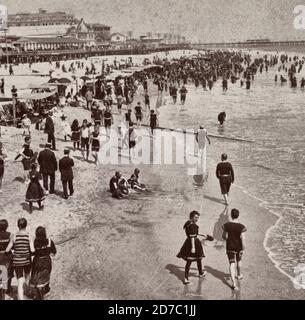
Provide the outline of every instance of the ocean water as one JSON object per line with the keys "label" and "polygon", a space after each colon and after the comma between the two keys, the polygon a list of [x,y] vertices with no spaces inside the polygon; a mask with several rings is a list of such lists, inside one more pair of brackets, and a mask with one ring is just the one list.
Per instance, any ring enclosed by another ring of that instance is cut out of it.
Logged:
{"label": "ocean water", "polygon": [[[262,205],[273,212],[281,218],[268,232],[265,241],[265,245],[270,257],[283,273],[292,279],[294,275],[294,267],[299,263],[305,263],[305,134],[305,92],[300,87],[293,89],[287,84],[275,83],[274,79],[277,68],[273,68],[267,73],[258,73],[249,91],[237,84],[230,84],[227,93],[222,93],[221,81],[218,81],[212,91],[203,91],[202,86],[196,90],[193,84],[189,83],[188,88],[189,92],[186,107],[172,105],[170,98],[166,97],[166,105],[162,107],[160,121],[162,126],[162,117],[166,118],[169,125],[177,128],[198,128],[199,124],[204,124],[210,133],[242,138],[255,141],[254,144],[213,139],[212,153],[220,156],[223,152],[227,153],[236,171],[236,184],[249,193],[262,201]],[[217,124],[217,114],[222,111],[227,111],[227,120],[223,129]],[[297,77],[299,81],[305,73],[300,73]]]}

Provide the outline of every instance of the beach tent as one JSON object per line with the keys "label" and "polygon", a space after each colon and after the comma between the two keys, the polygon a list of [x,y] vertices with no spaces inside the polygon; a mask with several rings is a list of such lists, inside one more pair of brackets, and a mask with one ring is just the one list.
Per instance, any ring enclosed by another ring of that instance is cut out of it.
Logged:
{"label": "beach tent", "polygon": [[47,92],[36,92],[20,94],[18,98],[20,100],[39,100],[46,99],[52,96],[56,93],[56,90],[53,89],[53,91]]}

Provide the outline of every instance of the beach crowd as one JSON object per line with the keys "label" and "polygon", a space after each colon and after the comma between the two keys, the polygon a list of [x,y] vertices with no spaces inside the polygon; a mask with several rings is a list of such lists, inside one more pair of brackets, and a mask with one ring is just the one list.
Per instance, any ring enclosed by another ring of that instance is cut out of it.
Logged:
{"label": "beach crowd", "polygon": [[[209,51],[191,56],[171,60],[154,57],[153,64],[145,63],[145,67],[125,76],[121,74],[113,79],[109,80],[110,74],[134,66],[131,58],[123,66],[115,59],[111,66],[103,62],[100,68],[92,62],[90,67],[81,62],[56,61],[55,69],[72,76],[78,71],[83,71],[83,84],[74,91],[74,87],[60,94],[56,94],[43,104],[37,101],[31,105],[18,101],[18,91],[14,86],[11,92],[20,121],[23,143],[20,151],[16,153],[15,161],[21,160],[23,171],[23,182],[28,186],[25,196],[29,213],[33,213],[33,204],[37,203],[39,211],[44,209],[43,202],[48,195],[56,193],[55,186],[56,172],[59,171],[63,191],[61,195],[65,200],[74,196],[75,191],[73,170],[78,170],[73,158],[78,151],[82,156],[82,161],[89,162],[90,152],[94,163],[98,166],[102,137],[110,138],[112,130],[120,130],[120,126],[114,128],[114,119],[118,116],[127,128],[122,138],[123,144],[129,151],[130,158],[138,140],[138,129],[144,125],[150,128],[151,140],[159,126],[159,117],[158,108],[162,106],[164,96],[169,95],[175,104],[187,105],[188,86],[193,85],[197,91],[201,87],[203,91],[213,90],[216,82],[221,81],[223,92],[230,90],[230,83],[250,91],[258,73],[267,72],[272,68],[277,68],[278,72],[274,82],[280,81],[283,86],[288,79],[292,88],[297,87],[297,74],[301,72],[305,58],[271,55],[256,58],[242,51]],[[24,284],[26,284],[25,294],[33,298],[42,299],[50,290],[50,278],[52,267],[51,256],[57,254],[54,242],[48,238],[45,228],[38,226],[33,240],[27,230],[27,222],[24,217],[17,221],[19,231],[14,235],[10,234],[7,220],[0,220],[0,265],[6,266],[8,280],[6,288],[8,295],[11,291],[11,279],[15,274],[18,284],[18,299],[24,299]],[[238,288],[237,280],[242,280],[241,263],[245,245],[244,240],[245,226],[239,222],[239,210],[231,209],[231,221],[223,225],[223,238],[226,242],[233,290]],[[204,254],[199,237],[212,242],[214,237],[200,234],[198,224],[200,212],[192,211],[183,228],[187,238],[177,257],[186,260],[184,284],[189,284],[189,273],[192,261],[197,263],[199,277],[205,277],[206,273],[202,261]],[[109,191],[114,199],[127,199],[131,193],[144,193],[150,188],[140,180],[140,171],[137,167],[127,180],[118,169],[109,180]],[[221,160],[216,169],[216,176],[219,180],[221,192],[224,198],[224,205],[228,207],[230,188],[235,178],[235,174],[227,154],[221,154]],[[67,108],[84,108],[88,115],[87,119],[74,119],[69,123],[65,114]],[[199,150],[203,151],[210,142],[208,132],[201,124],[196,136]],[[0,193],[5,191],[3,180],[7,158],[4,145],[0,142]],[[40,151],[31,148],[31,138],[42,130],[46,134],[46,141],[44,149]],[[55,116],[60,118],[62,137],[66,147],[62,155],[58,155]],[[225,125],[227,113],[221,108],[217,119],[221,126]],[[157,102],[156,108],[151,103],[151,93],[156,90]],[[4,78],[0,84],[0,90],[4,94]],[[300,82],[300,87],[305,88],[304,77]],[[50,83],[53,83],[52,70],[50,66]],[[14,74],[13,67],[9,66],[10,74]],[[205,182],[203,176],[196,182]],[[0,114],[4,116],[5,110],[0,110]],[[32,129],[34,120],[36,131]]]}

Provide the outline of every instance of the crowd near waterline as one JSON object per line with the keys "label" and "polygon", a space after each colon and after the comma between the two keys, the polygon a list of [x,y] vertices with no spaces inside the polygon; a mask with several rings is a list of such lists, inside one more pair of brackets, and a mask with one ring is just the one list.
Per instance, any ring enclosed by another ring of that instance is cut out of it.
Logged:
{"label": "crowd near waterline", "polygon": [[[111,139],[112,130],[116,131],[122,140],[122,148],[128,150],[128,158],[135,158],[134,152],[143,132],[143,127],[150,129],[144,132],[153,141],[162,121],[158,110],[164,103],[164,97],[171,97],[173,106],[178,103],[185,108],[189,107],[187,97],[189,93],[188,86],[195,86],[196,90],[211,91],[217,81],[221,81],[224,94],[233,84],[249,91],[258,73],[267,72],[271,69],[278,71],[274,82],[280,81],[282,85],[289,81],[292,88],[299,86],[295,76],[301,72],[305,60],[295,56],[291,58],[286,55],[265,55],[257,59],[250,54],[237,51],[211,51],[193,56],[186,56],[176,59],[162,59],[155,58],[151,68],[146,68],[125,77],[119,76],[110,82],[105,79],[115,70],[121,70],[116,59],[110,66],[102,63],[100,77],[96,74],[98,67],[92,63],[90,68],[84,66],[82,62],[71,62],[67,68],[67,62],[56,62],[56,68],[68,74],[76,70],[84,70],[84,76],[97,78],[92,87],[85,81],[78,92],[74,92],[73,88],[62,97],[58,93],[52,97],[51,107],[42,106],[39,102],[29,106],[18,100],[18,90],[13,86],[11,93],[20,116],[20,138],[23,142],[22,150],[16,153],[15,161],[21,159],[23,170],[23,181],[27,187],[25,201],[29,204],[28,212],[34,215],[33,206],[36,202],[40,211],[44,209],[43,202],[48,195],[55,193],[56,172],[59,171],[62,184],[62,198],[78,197],[75,193],[73,171],[77,169],[77,163],[73,159],[75,154],[81,153],[82,161],[90,163],[92,157],[94,164],[98,165],[102,144]],[[19,232],[12,236],[8,231],[10,227],[5,219],[0,221],[0,264],[6,266],[8,271],[7,293],[11,294],[11,278],[17,277],[18,299],[24,299],[24,282],[26,286],[25,294],[39,300],[50,291],[51,256],[56,254],[56,248],[53,241],[47,237],[47,231],[42,227],[37,227],[34,241],[26,230],[27,224],[26,218],[17,220]],[[239,222],[240,211],[233,208],[227,215],[231,221],[223,225],[223,238],[226,242],[226,251],[228,256],[232,290],[238,290],[238,281],[242,281],[241,262],[244,251],[246,227]],[[190,285],[189,272],[192,261],[197,263],[199,278],[207,275],[202,262],[204,254],[200,238],[209,241],[214,241],[212,236],[199,233],[198,221],[201,213],[193,210],[183,228],[186,234],[186,240],[177,256],[186,261],[184,285]],[[128,201],[129,194],[146,193],[150,188],[149,184],[141,182],[139,168],[133,168],[129,179],[124,178],[119,170],[109,177],[109,195],[115,199]],[[221,160],[215,169],[215,174],[220,184],[220,191],[224,199],[223,204],[227,207],[232,204],[229,198],[230,189],[236,174],[234,167],[228,160],[230,156],[224,153],[219,156]],[[201,172],[194,176],[195,183],[204,184],[206,172],[207,145],[212,144],[207,130],[203,124],[198,123],[198,129],[194,136],[197,146]],[[0,192],[5,192],[5,185],[3,181],[6,166],[11,165],[10,161],[5,154],[5,146],[0,141]],[[88,119],[69,119],[69,123],[65,114],[66,108],[84,108],[88,115]],[[40,130],[46,134],[45,148],[41,151],[33,150],[31,146],[31,137],[40,134]],[[57,149],[56,122],[53,116],[59,116],[65,147],[61,155]],[[221,105],[218,118],[214,120],[224,127],[227,115]],[[37,117],[35,124],[30,121],[34,112]],[[155,95],[157,101],[155,108],[151,102]],[[305,79],[299,83],[302,90],[305,86]],[[13,74],[13,66],[9,66],[10,74]],[[119,117],[119,126],[114,120]],[[130,68],[133,63],[129,60]],[[28,290],[29,286],[35,290]],[[163,108],[172,106],[168,104]]]}

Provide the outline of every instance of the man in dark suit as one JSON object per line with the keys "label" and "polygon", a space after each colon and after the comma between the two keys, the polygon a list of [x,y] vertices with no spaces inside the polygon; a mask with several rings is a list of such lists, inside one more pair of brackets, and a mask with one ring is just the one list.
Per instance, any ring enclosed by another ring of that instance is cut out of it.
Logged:
{"label": "man in dark suit", "polygon": [[52,149],[55,150],[56,150],[55,138],[54,133],[55,132],[54,123],[52,117],[53,114],[50,110],[46,119],[45,127],[44,131],[47,135],[48,133],[48,143],[52,143]]}
{"label": "man in dark suit", "polygon": [[[48,189],[50,192],[50,194],[54,194],[55,190],[54,191],[55,183],[55,173],[58,169],[57,162],[54,152],[50,150],[51,144],[47,143],[44,150],[40,152],[39,156],[38,157],[38,162],[40,166],[40,173],[42,174],[43,178],[43,184],[44,188],[46,191],[46,193],[48,193]],[[48,177],[50,177],[50,191],[48,185],[48,184]]]}
{"label": "man in dark suit", "polygon": [[73,173],[74,161],[69,156],[70,150],[66,149],[64,151],[64,156],[59,162],[59,169],[61,173],[61,178],[63,187],[64,197],[66,199],[68,199],[68,194],[67,185],[69,188],[70,196],[73,196],[74,191],[73,184]]}

